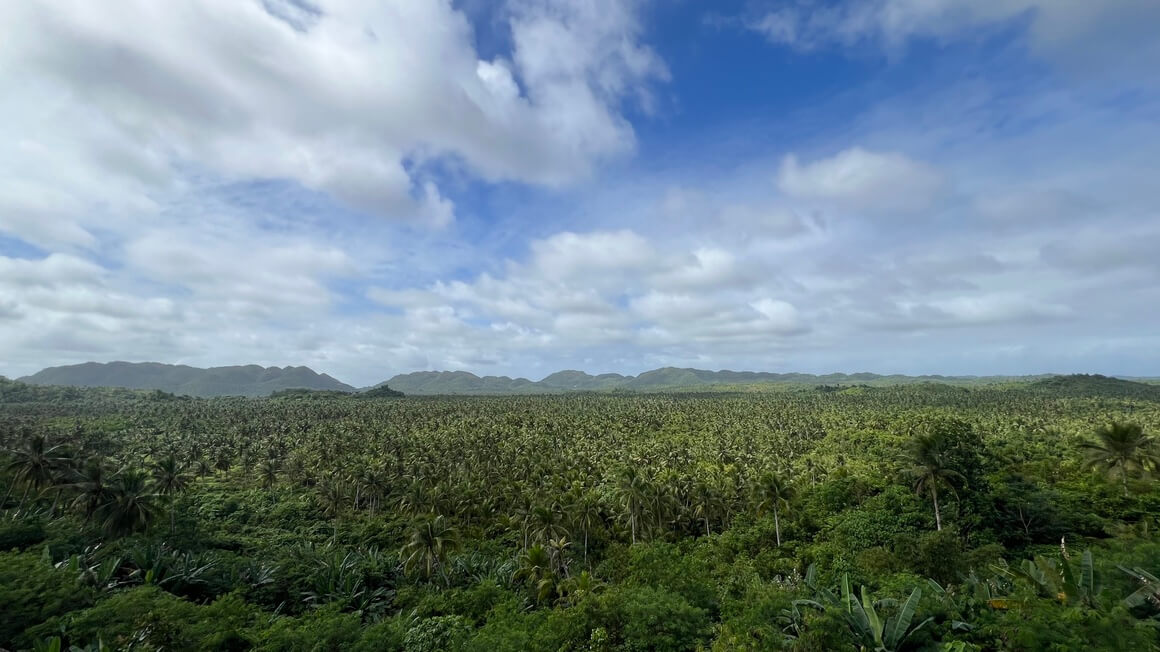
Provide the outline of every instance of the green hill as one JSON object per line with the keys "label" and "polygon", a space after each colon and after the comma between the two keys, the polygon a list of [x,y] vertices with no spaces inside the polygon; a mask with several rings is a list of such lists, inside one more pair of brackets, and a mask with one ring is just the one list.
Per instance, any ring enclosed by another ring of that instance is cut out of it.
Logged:
{"label": "green hill", "polygon": [[175,394],[201,397],[224,396],[267,396],[277,391],[289,389],[327,390],[348,392],[356,389],[325,374],[319,374],[306,367],[263,367],[256,365],[217,367],[205,369],[179,365],[119,362],[91,363],[47,368],[37,373],[17,380],[29,384],[80,387],[119,387],[133,389],[159,390]]}
{"label": "green hill", "polygon": [[1160,386],[1099,375],[1075,374],[1044,378],[1027,384],[1024,388],[1029,391],[1057,396],[1125,398],[1160,400]]}
{"label": "green hill", "polygon": [[765,391],[783,388],[828,386],[836,389],[856,385],[887,386],[923,383],[940,383],[959,386],[989,385],[1034,380],[1044,376],[1013,377],[999,376],[988,377],[927,375],[919,376],[883,375],[864,372],[849,374],[834,373],[824,375],[721,370],[715,371],[687,368],[666,367],[631,376],[612,373],[595,375],[575,370],[566,370],[553,373],[539,381],[503,376],[479,376],[465,371],[427,371],[396,375],[387,382],[390,386],[409,395],[432,395],[449,394],[468,395],[547,394],[582,391],[595,392],[621,391],[644,392],[679,391]]}

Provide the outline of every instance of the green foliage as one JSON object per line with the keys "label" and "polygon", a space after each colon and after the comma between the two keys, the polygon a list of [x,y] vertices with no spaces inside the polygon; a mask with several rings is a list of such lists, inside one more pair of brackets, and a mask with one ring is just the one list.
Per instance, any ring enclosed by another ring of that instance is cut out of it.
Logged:
{"label": "green foliage", "polygon": [[85,645],[100,640],[118,650],[136,646],[152,649],[181,650],[204,650],[245,649],[249,647],[247,632],[256,622],[256,612],[237,596],[224,596],[210,605],[202,606],[186,601],[164,592],[155,586],[142,586],[113,594],[89,608],[54,618],[30,631],[37,636],[47,636],[55,632],[63,632],[67,643]]}
{"label": "green foliage", "polygon": [[[1146,454],[1102,477],[1086,469],[1101,424],[1114,423],[1147,453],[1147,434],[1160,426],[1160,400],[1065,396],[1017,388],[875,387],[871,379],[855,390],[699,395],[596,395],[368,400],[337,394],[290,392],[274,399],[183,399],[130,391],[38,389],[0,407],[0,544],[33,552],[3,553],[0,586],[5,645],[155,649],[393,650],[426,649],[511,650],[1155,649],[1160,495]],[[566,374],[551,379],[560,390],[584,378]],[[647,377],[647,381],[682,377],[685,369]],[[1063,536],[1073,552],[1060,559]]]}
{"label": "green foliage", "polygon": [[50,619],[87,606],[95,599],[95,592],[80,583],[75,575],[59,571],[44,560],[42,555],[30,552],[22,553],[0,553],[0,615],[0,647],[15,647],[19,644],[27,645],[31,642],[29,638],[22,635],[25,630]]}
{"label": "green foliage", "polygon": [[706,641],[711,631],[711,620],[707,611],[691,604],[678,594],[651,586],[615,588],[601,596],[597,609],[611,639],[621,645],[621,649],[628,651],[648,650],[665,651],[689,650]]}
{"label": "green foliage", "polygon": [[33,518],[8,521],[0,521],[0,551],[24,550],[43,542],[47,538],[43,520]]}
{"label": "green foliage", "polygon": [[399,398],[404,396],[403,392],[392,390],[387,384],[383,384],[360,393],[356,396],[360,398],[372,399],[377,398]]}
{"label": "green foliage", "polygon": [[461,616],[449,615],[451,616],[439,616],[423,619],[407,630],[403,640],[403,651],[408,652],[438,652],[459,650],[464,647],[472,632],[472,626]]}

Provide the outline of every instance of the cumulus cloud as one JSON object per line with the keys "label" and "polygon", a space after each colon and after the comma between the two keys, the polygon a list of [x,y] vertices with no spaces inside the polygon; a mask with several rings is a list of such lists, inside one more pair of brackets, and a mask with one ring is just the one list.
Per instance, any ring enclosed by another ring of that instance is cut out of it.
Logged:
{"label": "cumulus cloud", "polygon": [[782,192],[794,198],[815,201],[847,211],[855,211],[876,214],[911,214],[930,208],[947,187],[944,176],[933,166],[896,152],[873,152],[854,146],[829,157],[802,164],[794,154],[785,157],[777,174],[777,185]]}
{"label": "cumulus cloud", "polygon": [[900,302],[885,309],[870,325],[881,328],[907,330],[938,328],[961,328],[977,326],[1029,323],[1065,318],[1073,313],[1067,305],[1045,302],[1029,297],[1011,293],[995,293],[960,296],[924,302]]}
{"label": "cumulus cloud", "polygon": [[510,24],[511,54],[484,61],[475,51],[473,27],[449,2],[326,0],[308,6],[293,2],[182,1],[165,4],[128,0],[103,5],[66,0],[3,4],[0,17],[10,33],[0,46],[0,87],[6,126],[0,128],[5,182],[0,187],[0,229],[38,243],[94,247],[93,229],[153,212],[157,196],[180,190],[185,173],[209,174],[228,179],[287,179],[331,196],[357,210],[397,220],[445,226],[455,211],[429,167],[448,160],[485,179],[561,185],[586,176],[595,162],[633,150],[634,130],[621,114],[622,104],[647,102],[649,83],[668,77],[662,61],[641,42],[633,6],[613,0],[574,3],[516,2],[498,17]]}
{"label": "cumulus cloud", "polygon": [[[865,3],[785,3],[755,19],[772,39],[802,50],[854,43],[904,55],[907,41],[990,38],[993,25],[1016,42],[993,53],[1007,74],[949,84],[941,77],[897,90],[898,75],[850,90],[843,100],[734,125],[714,125],[712,111],[682,118],[682,125],[706,119],[705,133],[647,132],[682,155],[623,164],[637,151],[634,121],[670,107],[667,67],[648,43],[636,0],[512,0],[501,4],[354,0],[166,3],[0,3],[0,18],[11,33],[0,42],[0,314],[0,372],[17,375],[51,364],[122,358],[198,364],[304,364],[363,385],[415,368],[534,375],[568,367],[631,373],[662,365],[819,371],[1020,372],[1047,370],[1063,359],[1080,371],[1153,373],[1158,276],[1155,97],[1132,82],[1080,88],[1066,75],[1042,76],[1039,61],[1023,66],[1025,53],[1063,61],[1059,48],[1094,54],[1120,34],[1119,52],[1147,53],[1136,25],[1118,25],[1134,4],[876,0]],[[1123,366],[1091,367],[1106,354]]]}
{"label": "cumulus cloud", "polygon": [[[530,243],[527,261],[510,261],[502,278],[483,273],[473,281],[437,283],[422,291],[373,290],[369,296],[410,316],[435,310],[458,319],[458,327],[508,356],[520,354],[521,350],[551,348],[556,355],[620,343],[642,346],[674,346],[681,342],[696,342],[707,349],[742,341],[761,346],[777,346],[782,338],[799,335],[809,330],[805,320],[790,302],[765,296],[769,289],[752,264],[742,264],[728,251],[709,247],[688,251],[659,248],[632,230],[583,232],[564,232]],[[515,337],[509,341],[490,341],[496,331]]]}

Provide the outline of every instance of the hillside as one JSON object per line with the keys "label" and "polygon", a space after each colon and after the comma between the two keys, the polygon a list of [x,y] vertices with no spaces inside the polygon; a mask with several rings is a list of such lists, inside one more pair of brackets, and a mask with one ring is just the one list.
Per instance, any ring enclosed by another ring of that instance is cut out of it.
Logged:
{"label": "hillside", "polygon": [[452,395],[548,394],[577,391],[631,391],[640,392],[678,390],[748,390],[771,387],[868,384],[873,385],[891,385],[936,382],[967,386],[1039,379],[1039,376],[1022,378],[996,377],[909,376],[866,373],[816,375],[812,374],[738,371],[665,367],[632,376],[611,373],[595,375],[575,370],[557,371],[539,381],[503,376],[480,376],[464,371],[428,371],[396,375],[387,382],[390,386],[409,395]]}
{"label": "hillside", "polygon": [[1075,375],[1055,376],[1041,379],[1028,384],[1025,388],[1029,391],[1060,397],[1104,397],[1111,398],[1160,399],[1160,386],[1156,385],[1100,375],[1074,374]]}
{"label": "hillside", "polygon": [[267,396],[278,390],[299,389],[354,391],[354,388],[325,374],[319,374],[306,367],[263,367],[256,365],[217,367],[205,369],[186,366],[151,363],[110,362],[106,363],[90,363],[48,368],[19,380],[27,384],[84,387],[120,387],[134,389],[154,389],[175,394],[203,397],[222,396]]}

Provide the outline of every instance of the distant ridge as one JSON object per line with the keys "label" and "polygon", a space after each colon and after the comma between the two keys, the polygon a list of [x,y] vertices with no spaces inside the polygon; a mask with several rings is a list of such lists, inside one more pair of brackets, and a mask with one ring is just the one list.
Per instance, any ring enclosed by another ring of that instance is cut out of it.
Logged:
{"label": "distant ridge", "polygon": [[263,367],[256,365],[217,367],[207,369],[150,362],[142,363],[117,362],[101,363],[90,362],[82,364],[47,368],[37,373],[17,380],[28,384],[82,387],[118,387],[134,389],[159,390],[175,394],[202,397],[227,396],[267,396],[276,391],[291,389],[354,391],[354,388],[325,374],[319,374],[306,367]]}
{"label": "distant ridge", "polygon": [[[1160,400],[1160,386],[1155,378],[1117,378],[1098,375],[960,376],[928,375],[913,376],[876,374],[867,372],[822,374],[782,373],[663,367],[634,376],[611,373],[593,375],[577,370],[557,371],[538,381],[508,376],[480,376],[464,371],[423,371],[397,375],[369,390],[386,387],[410,395],[492,395],[555,394],[571,392],[766,391],[771,388],[881,386],[933,383],[962,387],[977,386],[1005,387],[1060,396],[1138,398]],[[52,367],[18,380],[27,384],[75,387],[106,387],[164,391],[172,394],[202,397],[225,396],[266,396],[287,390],[350,392],[361,391],[324,374],[319,374],[306,367],[225,366],[205,369],[160,363],[93,362],[76,365]]]}
{"label": "distant ridge", "polygon": [[1089,397],[1094,396],[1149,399],[1160,399],[1160,386],[1100,375],[1075,374],[1064,376],[1054,376],[1038,380],[1027,385],[1027,389],[1055,396]]}
{"label": "distant ridge", "polygon": [[539,381],[505,376],[480,376],[464,371],[427,371],[396,375],[387,381],[388,385],[409,395],[434,395],[439,394],[484,395],[551,393],[578,391],[645,391],[744,388],[755,385],[777,384],[796,385],[908,384],[926,382],[937,382],[961,385],[994,384],[1036,380],[1049,377],[1045,375],[1017,377],[1003,376],[986,377],[927,375],[918,376],[886,375],[866,373],[816,375],[812,374],[735,371],[726,370],[714,371],[686,368],[666,367],[631,376],[616,374],[591,375],[582,371],[568,370],[556,372]]}

